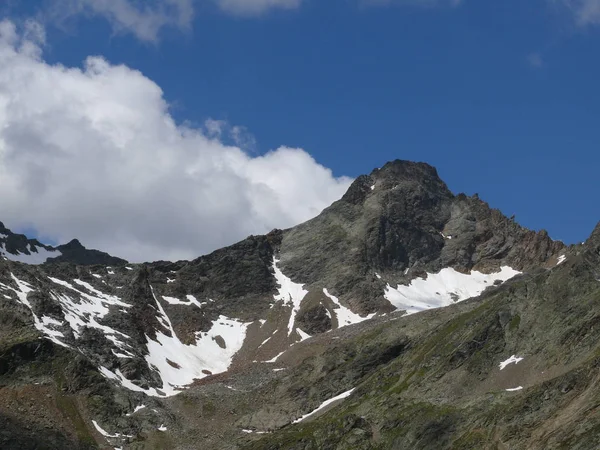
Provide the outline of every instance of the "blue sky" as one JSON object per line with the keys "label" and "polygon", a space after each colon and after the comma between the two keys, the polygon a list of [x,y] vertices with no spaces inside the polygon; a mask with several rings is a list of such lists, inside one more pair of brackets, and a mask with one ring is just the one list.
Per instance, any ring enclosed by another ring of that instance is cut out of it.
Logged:
{"label": "blue sky", "polygon": [[[303,149],[336,176],[357,176],[396,158],[432,163],[454,192],[478,193],[482,198],[528,227],[548,230],[553,238],[571,243],[585,240],[600,217],[594,206],[600,190],[596,175],[600,162],[599,141],[600,91],[596,88],[600,77],[600,64],[596,56],[600,37],[600,2],[593,0],[566,0],[427,2],[381,2],[377,5],[351,0],[309,1],[280,0],[285,8],[275,6],[249,12],[223,7],[227,0],[204,1],[180,0],[194,9],[194,19],[177,18],[157,28],[152,36],[140,36],[135,27],[123,26],[111,14],[91,8],[58,18],[49,12],[49,2],[29,2],[26,9],[16,3],[5,14],[18,24],[30,16],[40,20],[47,31],[42,57],[47,64],[80,67],[88,55],[101,55],[112,64],[122,64],[139,71],[161,88],[175,121],[199,128],[210,118],[243,128],[247,154],[258,157],[281,146]],[[222,136],[223,144],[232,144],[230,137]],[[74,0],[85,5],[96,0]],[[54,232],[44,234],[59,239]]]}

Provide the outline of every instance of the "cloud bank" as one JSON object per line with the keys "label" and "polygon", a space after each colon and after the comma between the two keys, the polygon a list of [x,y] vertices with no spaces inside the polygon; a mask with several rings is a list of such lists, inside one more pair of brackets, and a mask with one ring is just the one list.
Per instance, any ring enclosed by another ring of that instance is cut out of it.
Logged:
{"label": "cloud bank", "polygon": [[141,73],[123,65],[113,65],[101,57],[88,57],[82,68],[49,65],[43,58],[44,29],[32,21],[19,31],[9,20],[0,23],[0,220],[13,227],[33,226],[42,234],[62,243],[77,236],[85,244],[134,261],[191,258],[254,234],[264,233],[276,227],[288,227],[313,217],[344,193],[351,180],[345,177],[337,178],[302,149],[282,147],[261,156],[250,156],[239,147],[224,145],[221,134],[226,127],[221,122],[210,121],[201,129],[178,124],[172,118],[160,87]]}

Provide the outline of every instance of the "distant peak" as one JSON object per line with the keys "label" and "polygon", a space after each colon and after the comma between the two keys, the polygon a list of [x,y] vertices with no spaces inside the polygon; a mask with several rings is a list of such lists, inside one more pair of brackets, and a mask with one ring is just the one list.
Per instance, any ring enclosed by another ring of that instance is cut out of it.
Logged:
{"label": "distant peak", "polygon": [[367,198],[372,191],[376,192],[399,189],[399,192],[411,192],[417,190],[423,187],[435,196],[444,197],[451,197],[452,194],[446,185],[440,178],[435,167],[423,162],[415,162],[397,159],[389,162],[380,168],[373,170],[370,175],[362,175],[356,178],[341,200],[354,204],[360,204]]}
{"label": "distant peak", "polygon": [[85,248],[78,239],[74,239],[72,240],[66,244],[60,246],[57,248],[69,250],[80,249]]}
{"label": "distant peak", "polygon": [[437,181],[441,181],[437,172],[436,168],[426,163],[420,162],[415,162],[397,159],[389,162],[379,169],[375,169],[371,174],[371,177],[401,180],[420,180],[433,179]]}
{"label": "distant peak", "polygon": [[594,229],[590,236],[587,240],[586,243],[591,245],[600,247],[600,222],[598,222],[598,223]]}

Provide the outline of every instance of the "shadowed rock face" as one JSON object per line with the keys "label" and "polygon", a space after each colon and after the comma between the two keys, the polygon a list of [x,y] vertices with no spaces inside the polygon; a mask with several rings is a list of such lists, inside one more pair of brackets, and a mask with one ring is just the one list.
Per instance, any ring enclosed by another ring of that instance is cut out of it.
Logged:
{"label": "shadowed rock face", "polygon": [[[17,234],[6,228],[4,224],[0,221],[0,246],[3,251],[12,255],[19,255],[34,256],[44,250],[49,251],[47,262],[59,263],[60,262],[81,265],[93,265],[97,264],[112,265],[122,265],[127,263],[126,260],[112,256],[104,252],[86,249],[76,238],[66,244],[55,247],[41,243],[36,239],[30,239],[22,234]],[[36,261],[37,265],[45,261]],[[59,256],[51,254],[54,253]]]}
{"label": "shadowed rock face", "polygon": [[[600,263],[600,224],[584,246],[567,248],[544,233],[527,230],[475,196],[454,195],[430,165],[395,160],[355,180],[345,195],[314,219],[290,229],[255,236],[191,261],[132,264],[98,251],[85,249],[77,240],[56,248],[63,255],[37,267],[0,259],[0,407],[3,389],[33,389],[39,395],[50,395],[67,419],[48,423],[51,431],[81,445],[120,447],[135,441],[133,448],[241,448],[257,436],[239,429],[275,431],[339,394],[355,387],[361,406],[344,413],[336,423],[316,420],[314,441],[284,432],[265,438],[257,448],[377,448],[378,436],[384,436],[386,448],[448,448],[470,414],[455,410],[462,407],[463,386],[480,386],[482,393],[497,386],[493,369],[499,356],[511,351],[539,352],[547,343],[541,333],[530,339],[525,330],[541,330],[560,322],[562,329],[547,334],[560,342],[561,351],[585,341],[585,349],[575,353],[585,359],[593,346],[596,320],[592,308]],[[403,284],[450,267],[459,272],[496,272],[504,265],[529,274],[487,291],[479,300],[400,319],[385,296],[386,287]],[[198,364],[195,386],[170,399],[150,397],[138,390],[161,390],[164,381],[151,351],[152,344],[166,360],[168,370],[176,373]],[[207,369],[189,349],[203,339],[212,352],[206,360],[218,358],[233,348],[237,349],[226,374]],[[1,228],[16,250],[33,245],[54,249]],[[98,420],[112,436],[117,433],[133,437],[104,438],[90,423]],[[245,337],[237,346],[230,321],[244,325]],[[572,324],[565,319],[570,300],[581,298]],[[26,423],[26,410],[19,403],[9,413]],[[123,377],[133,388],[99,374],[100,369]],[[362,315],[379,313],[373,320],[346,327]],[[289,284],[281,287],[274,271],[274,260]],[[42,339],[42,325],[53,331],[55,343]],[[401,397],[414,378],[420,380],[409,398]],[[478,409],[486,409],[484,397],[468,397]],[[390,430],[412,428],[407,435],[396,435]],[[423,399],[423,407],[410,406],[414,397]],[[536,309],[543,310],[544,320],[536,318]],[[440,402],[455,402],[446,410]],[[300,343],[305,333],[314,337]],[[142,403],[147,408],[131,414]]]}
{"label": "shadowed rock face", "polygon": [[505,264],[521,271],[544,265],[565,247],[561,242],[552,241],[544,230],[538,233],[525,229],[475,196],[453,195],[431,165],[397,160],[373,171],[370,175],[357,178],[343,198],[324,211],[318,217],[285,232],[281,248],[281,266],[293,279],[312,285],[322,285],[343,298],[360,312],[366,313],[385,309],[386,303],[376,285],[375,272],[391,284],[405,283],[415,277],[450,267],[466,272],[475,269],[485,272],[494,271]]}
{"label": "shadowed rock face", "polygon": [[65,262],[80,265],[107,265],[114,266],[123,265],[127,263],[125,259],[115,257],[103,252],[96,250],[92,250],[86,249],[76,238],[68,243],[63,245],[59,245],[57,248],[63,255],[52,259],[48,262]]}

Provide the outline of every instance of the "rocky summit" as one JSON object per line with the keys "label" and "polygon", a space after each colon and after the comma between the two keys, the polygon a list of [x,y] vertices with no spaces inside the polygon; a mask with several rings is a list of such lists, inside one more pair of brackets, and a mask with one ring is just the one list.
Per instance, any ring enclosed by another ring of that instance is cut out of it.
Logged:
{"label": "rocky summit", "polygon": [[96,250],[87,250],[78,240],[54,247],[12,232],[0,223],[0,449],[338,449],[600,449],[600,224],[585,243],[570,247],[551,239],[545,231],[529,231],[476,196],[452,193],[431,165],[395,160],[355,180],[344,196],[315,218],[292,228],[255,236],[191,261],[131,263]]}

